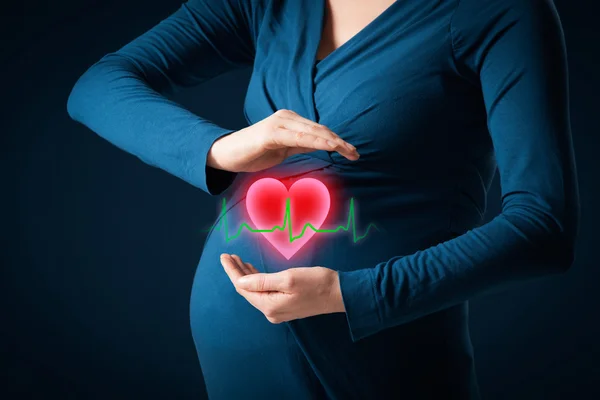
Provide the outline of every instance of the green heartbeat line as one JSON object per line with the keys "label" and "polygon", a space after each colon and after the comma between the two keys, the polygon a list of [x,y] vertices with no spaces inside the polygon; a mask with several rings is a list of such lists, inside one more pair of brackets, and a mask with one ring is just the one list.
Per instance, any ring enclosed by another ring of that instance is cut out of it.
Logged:
{"label": "green heartbeat line", "polygon": [[229,230],[226,212],[226,199],[222,201],[221,213],[222,217],[218,225],[215,230],[225,229],[225,233],[226,243],[240,236],[244,227],[252,233],[273,232],[276,230],[282,231],[288,228],[290,243],[302,237],[308,228],[312,229],[315,233],[335,233],[341,230],[346,232],[352,229],[353,242],[355,243],[367,236],[371,228],[379,230],[374,223],[369,224],[364,234],[359,236],[357,235],[356,230],[354,207],[354,198],[351,198],[350,203],[347,222],[345,226],[341,225],[332,229],[318,229],[309,223],[305,224],[301,232],[298,236],[293,236],[290,206],[290,199],[287,197],[283,226],[276,226],[270,229],[254,229],[244,222],[240,226],[235,235],[229,237]]}

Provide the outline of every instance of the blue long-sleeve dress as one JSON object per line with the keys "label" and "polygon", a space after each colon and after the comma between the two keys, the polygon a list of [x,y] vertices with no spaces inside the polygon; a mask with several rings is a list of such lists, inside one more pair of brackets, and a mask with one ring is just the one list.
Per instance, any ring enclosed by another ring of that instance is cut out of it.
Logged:
{"label": "blue long-sleeve dress", "polygon": [[[398,0],[338,49],[317,63],[316,56],[325,14],[325,0],[191,0],[158,25],[89,68],[76,83],[68,100],[69,114],[111,143],[215,196],[226,199],[226,213],[219,215],[206,241],[193,284],[190,307],[192,332],[210,399],[297,399],[479,398],[468,328],[467,300],[517,281],[565,271],[572,265],[579,220],[579,202],[569,117],[566,50],[560,21],[551,0]],[[178,87],[198,84],[230,70],[247,66],[253,67],[244,106],[248,124],[253,124],[284,108],[325,125],[358,148],[361,158],[352,162],[333,152],[319,151],[290,157],[283,164],[257,173],[231,173],[206,166],[207,153],[215,139],[232,132],[190,112],[163,95]],[[287,185],[302,177],[314,177],[328,183],[335,206],[323,226],[337,226],[346,222],[350,198],[354,198],[357,232],[374,223],[375,227],[355,243],[350,232],[318,233],[289,261],[277,253],[261,234],[243,230],[239,237],[228,241],[222,218],[226,218],[230,236],[248,218],[244,196],[250,183],[261,177],[276,177]],[[237,254],[261,271],[272,272],[295,266],[324,266],[338,271],[346,313],[321,315],[274,325],[237,293],[218,260],[222,252]],[[502,212],[491,221],[482,225],[487,190],[497,168],[502,186]]]}

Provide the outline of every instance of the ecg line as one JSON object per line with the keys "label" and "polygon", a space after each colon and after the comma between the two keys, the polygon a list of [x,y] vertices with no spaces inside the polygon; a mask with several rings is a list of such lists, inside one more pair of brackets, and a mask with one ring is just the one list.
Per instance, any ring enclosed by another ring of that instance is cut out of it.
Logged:
{"label": "ecg line", "polygon": [[341,225],[331,229],[317,229],[311,223],[306,223],[298,236],[293,236],[291,217],[290,198],[287,198],[284,219],[282,226],[276,226],[270,229],[254,229],[244,222],[240,225],[236,234],[230,237],[227,217],[226,200],[223,198],[221,210],[222,217],[218,225],[214,230],[221,230],[224,226],[226,243],[236,238],[242,233],[243,227],[252,233],[273,232],[276,230],[282,231],[288,228],[290,243],[302,237],[307,229],[310,228],[317,233],[335,233],[341,230],[348,232],[352,228],[353,243],[355,243],[367,236],[371,228],[379,230],[374,223],[368,225],[364,235],[357,236],[356,229],[354,207],[354,198],[350,198],[350,203],[347,222],[345,226]]}

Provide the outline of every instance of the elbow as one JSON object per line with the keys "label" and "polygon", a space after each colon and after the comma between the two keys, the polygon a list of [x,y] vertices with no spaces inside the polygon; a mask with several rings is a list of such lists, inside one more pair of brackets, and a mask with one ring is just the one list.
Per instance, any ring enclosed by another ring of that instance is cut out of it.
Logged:
{"label": "elbow", "polygon": [[542,211],[540,208],[521,205],[503,213],[513,229],[523,238],[527,244],[523,249],[526,254],[524,258],[529,260],[528,264],[534,268],[534,275],[560,274],[569,271],[575,263],[579,223],[579,206],[564,207],[565,212],[561,215]]}
{"label": "elbow", "polygon": [[80,111],[79,105],[80,101],[80,93],[82,89],[79,86],[79,81],[77,81],[74,86],[71,90],[67,100],[66,108],[67,106],[67,112],[70,118],[76,121],[80,120],[79,119]]}
{"label": "elbow", "polygon": [[559,246],[561,258],[560,258],[558,266],[560,272],[566,272],[572,268],[576,259],[576,253],[580,222],[580,209],[578,196],[572,206],[567,208],[569,210],[568,215],[561,231]]}
{"label": "elbow", "polygon": [[572,191],[577,195],[568,198],[572,201],[566,202],[560,223],[554,229],[550,231],[550,239],[547,245],[549,251],[554,257],[553,268],[553,272],[560,273],[564,273],[570,270],[575,263],[580,221],[580,208],[578,195],[576,191]]}
{"label": "elbow", "polygon": [[524,253],[523,260],[527,260],[526,264],[534,276],[560,274],[565,273],[571,269],[574,264],[575,260],[576,236],[566,229],[547,230],[530,231],[525,242],[527,244],[521,249]]}
{"label": "elbow", "polygon": [[99,77],[95,70],[99,67],[93,65],[78,78],[71,90],[68,97],[66,106],[69,117],[73,120],[84,123],[85,113],[87,108],[86,106],[94,90],[92,83],[100,78]]}
{"label": "elbow", "polygon": [[114,53],[109,53],[87,69],[78,79],[72,88],[68,97],[66,106],[68,114],[72,120],[84,123],[88,116],[95,108],[94,103],[102,102],[103,97],[107,96],[110,88],[115,80],[131,75],[131,69],[123,59]]}
{"label": "elbow", "polygon": [[548,273],[565,273],[571,269],[575,262],[576,236],[572,234],[564,232],[552,235],[552,237],[543,245],[545,246],[542,251],[546,252],[549,259],[545,257],[548,269]]}

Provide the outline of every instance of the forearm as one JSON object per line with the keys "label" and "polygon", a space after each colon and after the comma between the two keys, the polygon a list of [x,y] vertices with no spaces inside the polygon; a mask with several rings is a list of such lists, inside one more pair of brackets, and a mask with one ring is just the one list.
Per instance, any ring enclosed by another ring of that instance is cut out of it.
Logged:
{"label": "forearm", "polygon": [[[142,75],[131,62],[117,54],[109,54],[84,73],[75,85],[69,97],[67,107],[70,116],[118,147],[138,157],[146,163],[162,169],[211,194],[218,194],[233,178],[233,174],[212,170],[207,164],[209,152],[213,143],[219,138],[232,132],[198,116],[154,90],[144,80]],[[220,174],[217,184],[209,188],[207,172]]]}
{"label": "forearm", "polygon": [[[523,209],[503,213],[487,224],[469,231],[459,237],[407,256],[395,257],[372,268],[340,273],[340,285],[353,340],[357,340],[387,328],[408,322],[459,303],[492,290],[500,289],[513,282],[568,270],[572,263],[575,234],[574,227],[569,224],[557,225],[555,221],[542,213],[536,214]],[[567,221],[573,221],[576,217],[572,214]],[[577,212],[575,208],[570,208],[571,212]]]}

